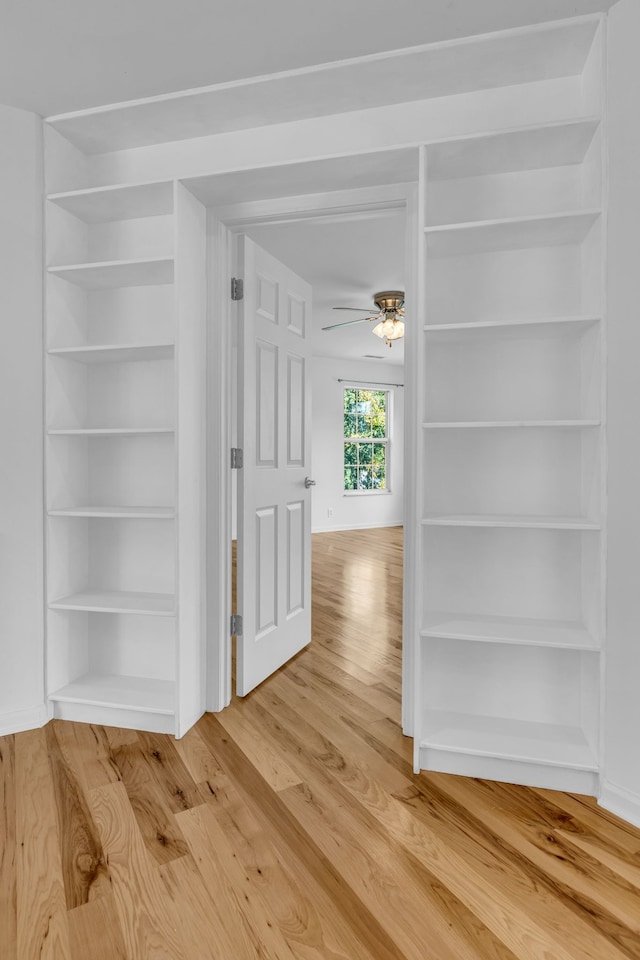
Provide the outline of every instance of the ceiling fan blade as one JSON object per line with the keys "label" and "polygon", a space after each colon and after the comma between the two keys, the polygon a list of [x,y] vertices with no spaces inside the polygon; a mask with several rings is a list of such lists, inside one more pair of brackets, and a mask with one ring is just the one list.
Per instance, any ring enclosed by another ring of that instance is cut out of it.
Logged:
{"label": "ceiling fan blade", "polygon": [[351,311],[364,312],[371,313],[371,307],[365,308],[356,308],[337,306],[332,307],[333,310],[344,310]]}
{"label": "ceiling fan blade", "polygon": [[377,316],[373,316],[356,319],[350,321],[346,321],[342,323],[335,324],[322,328],[323,331],[331,330],[336,328],[359,323],[378,319],[380,315],[375,315]]}

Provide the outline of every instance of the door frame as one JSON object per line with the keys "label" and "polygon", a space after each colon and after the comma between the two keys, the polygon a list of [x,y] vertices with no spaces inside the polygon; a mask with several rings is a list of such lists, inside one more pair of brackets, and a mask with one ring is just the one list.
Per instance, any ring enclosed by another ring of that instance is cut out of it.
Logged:
{"label": "door frame", "polygon": [[[238,305],[230,299],[230,282],[238,267],[238,236],[252,226],[319,219],[332,220],[379,218],[387,211],[405,210],[406,293],[408,302],[415,304],[415,336],[424,314],[419,302],[419,223],[419,190],[416,182],[315,193],[302,196],[239,203],[208,209],[209,318],[207,396],[207,555],[207,711],[219,712],[231,701],[231,551],[232,483],[230,462],[233,377],[231,371],[233,342]],[[410,737],[414,728],[413,705],[413,639],[418,626],[415,622],[415,579],[412,575],[417,551],[415,519],[418,515],[415,477],[419,467],[416,457],[416,430],[419,426],[415,403],[419,373],[419,350],[411,349],[405,352],[404,501],[405,532],[403,587],[402,732]]]}

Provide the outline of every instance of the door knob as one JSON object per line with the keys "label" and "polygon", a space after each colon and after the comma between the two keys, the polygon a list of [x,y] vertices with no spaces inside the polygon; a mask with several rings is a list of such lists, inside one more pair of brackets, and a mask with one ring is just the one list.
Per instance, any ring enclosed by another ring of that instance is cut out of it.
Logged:
{"label": "door knob", "polygon": [[305,488],[309,489],[311,487],[316,485],[316,481],[308,477],[306,477],[304,482]]}

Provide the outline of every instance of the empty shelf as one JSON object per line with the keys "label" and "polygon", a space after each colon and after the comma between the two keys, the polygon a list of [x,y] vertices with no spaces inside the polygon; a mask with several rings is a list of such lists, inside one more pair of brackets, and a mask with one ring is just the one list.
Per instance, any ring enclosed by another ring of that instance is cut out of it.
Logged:
{"label": "empty shelf", "polygon": [[420,632],[421,637],[467,640],[467,641],[539,646],[590,651],[598,651],[598,643],[583,624],[565,621],[540,620],[528,618],[492,617],[484,615],[462,614],[447,612],[431,612],[423,618],[423,628]]}
{"label": "empty shelf", "polygon": [[57,702],[77,703],[114,708],[138,710],[144,712],[173,715],[175,710],[175,686],[173,682],[140,677],[93,674],[89,673],[71,682],[50,695],[50,699]]}
{"label": "empty shelf", "polygon": [[49,273],[87,289],[104,289],[122,287],[167,284],[174,282],[174,258],[149,258],[151,259],[111,261],[54,266],[48,268]]}
{"label": "empty shelf", "polygon": [[48,351],[49,355],[85,363],[96,363],[159,360],[171,358],[174,354],[174,343],[157,343],[155,344],[147,344],[78,346],[53,348]]}
{"label": "empty shelf", "polygon": [[421,747],[459,753],[597,771],[598,764],[582,730],[576,727],[442,711],[428,711],[425,720],[426,733],[421,741]]}
{"label": "empty shelf", "polygon": [[558,337],[579,335],[600,321],[600,316],[584,315],[507,321],[493,320],[444,324],[428,324],[423,327],[430,340],[441,342],[466,342],[469,338],[524,339]]}
{"label": "empty shelf", "polygon": [[172,519],[176,517],[175,509],[171,507],[125,506],[109,506],[87,505],[48,510],[48,515],[54,517],[82,517],[105,518],[146,519]]}
{"label": "empty shelf", "polygon": [[175,597],[171,594],[142,593],[118,591],[86,591],[63,597],[48,604],[51,609],[84,611],[91,612],[128,613],[146,615],[175,616]]}
{"label": "empty shelf", "polygon": [[111,186],[92,188],[49,195],[48,200],[86,223],[95,223],[142,218],[173,213],[173,181],[160,181],[162,182]]}
{"label": "empty shelf", "polygon": [[600,524],[587,518],[577,517],[521,515],[479,514],[460,514],[458,515],[434,515],[424,517],[421,522],[424,525],[480,527],[501,527],[534,528],[580,530],[600,530]]}
{"label": "empty shelf", "polygon": [[77,436],[130,436],[152,434],[172,434],[176,431],[170,427],[126,427],[120,428],[116,427],[114,428],[57,428],[48,430],[48,435]]}
{"label": "empty shelf", "polygon": [[472,134],[427,145],[429,180],[434,181],[483,176],[576,164],[583,161],[600,122],[598,116],[482,134]]}
{"label": "empty shelf", "polygon": [[509,250],[554,246],[581,243],[600,214],[599,210],[578,211],[548,215],[479,221],[425,227],[428,253],[433,257],[450,257]]}
{"label": "empty shelf", "polygon": [[528,420],[506,421],[427,421],[422,424],[424,429],[509,429],[526,427],[545,428],[577,428],[596,427],[600,426],[600,420],[576,420],[567,419],[563,420]]}

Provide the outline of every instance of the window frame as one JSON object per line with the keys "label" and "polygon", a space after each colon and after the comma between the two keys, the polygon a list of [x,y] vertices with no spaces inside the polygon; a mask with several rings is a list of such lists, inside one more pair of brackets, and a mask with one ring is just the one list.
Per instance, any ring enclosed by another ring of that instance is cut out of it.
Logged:
{"label": "window frame", "polygon": [[[350,383],[344,380],[341,384],[341,420],[342,448],[341,446],[342,496],[349,497],[385,496],[392,494],[391,481],[391,454],[393,415],[393,400],[394,390],[392,386],[383,386],[373,383]],[[355,390],[359,392],[371,391],[386,394],[385,409],[385,438],[373,438],[369,441],[362,437],[353,437],[349,438],[344,436],[344,395],[346,390]],[[386,485],[384,489],[362,489],[348,490],[344,488],[344,473],[345,465],[344,448],[346,443],[365,443],[368,442],[385,444],[385,481]]]}

